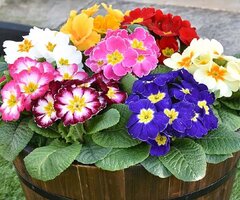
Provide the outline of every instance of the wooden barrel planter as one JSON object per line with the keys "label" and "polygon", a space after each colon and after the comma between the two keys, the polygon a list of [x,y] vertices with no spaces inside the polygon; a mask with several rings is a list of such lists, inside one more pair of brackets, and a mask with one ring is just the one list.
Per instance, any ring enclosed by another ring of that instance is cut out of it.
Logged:
{"label": "wooden barrel planter", "polygon": [[184,182],[179,180],[172,176],[164,179],[154,176],[149,173],[141,166],[134,166],[127,169],[114,172],[105,171],[93,166],[83,165],[75,163],[70,166],[66,171],[53,180],[45,182],[31,178],[27,172],[24,165],[23,159],[28,153],[25,149],[17,158],[14,163],[16,169],[18,174],[27,200],[82,200],[190,200],[194,199],[203,200],[229,200],[236,172],[236,165],[240,155],[240,153],[235,154],[235,156],[219,164],[208,164],[206,176],[204,179],[196,182]]}

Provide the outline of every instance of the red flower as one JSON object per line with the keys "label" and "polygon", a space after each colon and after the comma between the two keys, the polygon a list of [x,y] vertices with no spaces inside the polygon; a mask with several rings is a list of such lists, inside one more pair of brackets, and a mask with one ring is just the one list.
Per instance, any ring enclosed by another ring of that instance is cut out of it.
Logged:
{"label": "red flower", "polygon": [[197,38],[198,40],[199,37],[196,32],[195,28],[187,27],[182,27],[179,31],[179,37],[182,42],[186,45],[189,46],[191,42],[194,38]]}
{"label": "red flower", "polygon": [[179,47],[178,49],[178,43],[175,37],[163,37],[162,39],[158,40],[157,39],[157,44],[161,52],[161,54],[159,58],[158,58],[160,63],[163,63],[163,59],[164,60],[167,58],[171,57],[172,54],[178,51]]}
{"label": "red flower", "polygon": [[124,19],[122,23],[122,27],[125,28],[129,25],[132,24],[144,24],[151,21],[150,18],[152,18],[155,14],[155,9],[153,8],[137,8],[129,12],[129,14],[124,16]]}

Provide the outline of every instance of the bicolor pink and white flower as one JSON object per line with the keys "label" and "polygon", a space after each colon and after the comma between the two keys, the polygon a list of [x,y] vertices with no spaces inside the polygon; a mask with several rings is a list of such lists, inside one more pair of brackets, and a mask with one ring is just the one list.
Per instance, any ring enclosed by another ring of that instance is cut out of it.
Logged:
{"label": "bicolor pink and white flower", "polygon": [[20,116],[20,112],[24,110],[24,96],[21,94],[20,89],[18,85],[14,80],[11,81],[5,85],[1,91],[2,101],[3,102],[0,108],[0,112],[2,115],[2,119],[5,121],[9,121],[18,120]]}
{"label": "bicolor pink and white flower", "polygon": [[29,110],[31,109],[31,101],[43,96],[48,90],[49,88],[49,83],[53,80],[54,76],[53,74],[47,73],[41,73],[40,70],[34,67],[29,71],[25,71],[27,70],[22,71],[16,78],[16,81],[19,85],[21,93],[23,94],[26,99],[24,104],[26,109]]}
{"label": "bicolor pink and white flower", "polygon": [[68,80],[72,80],[76,79],[79,80],[83,80],[87,78],[88,76],[88,74],[81,69],[81,72],[79,69],[78,65],[74,64],[72,64],[68,66],[62,66],[57,69],[57,73],[54,80],[59,81]]}
{"label": "bicolor pink and white flower", "polygon": [[65,88],[62,88],[55,96],[55,102],[54,107],[56,111],[57,117],[61,119],[62,120],[64,125],[66,126],[71,124],[72,125],[78,123],[82,123],[89,119],[94,115],[95,115],[99,112],[102,107],[102,105],[99,98],[99,93],[95,90],[91,88],[78,87],[72,88],[73,87],[69,87]]}
{"label": "bicolor pink and white flower", "polygon": [[49,92],[48,91],[43,97],[38,99],[34,104],[32,109],[34,117],[35,120],[38,126],[45,128],[52,125],[58,118],[57,118],[55,109],[54,108],[54,100],[53,95]]}
{"label": "bicolor pink and white flower", "polygon": [[110,104],[117,104],[124,103],[125,99],[126,101],[127,96],[126,92],[120,91],[120,89],[116,87],[112,86],[107,86],[107,90],[104,96],[105,96],[105,98],[109,105]]}

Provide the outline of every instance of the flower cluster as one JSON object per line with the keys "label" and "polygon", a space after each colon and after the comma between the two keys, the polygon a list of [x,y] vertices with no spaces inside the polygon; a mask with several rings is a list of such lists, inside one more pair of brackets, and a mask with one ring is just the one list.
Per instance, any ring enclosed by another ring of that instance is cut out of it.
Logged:
{"label": "flower cluster", "polygon": [[132,114],[127,125],[128,131],[132,137],[149,143],[151,146],[150,154],[156,156],[165,155],[170,149],[170,142],[176,137],[183,137],[200,138],[207,134],[209,130],[217,128],[218,121],[212,111],[211,106],[215,100],[214,95],[208,92],[208,88],[202,84],[198,84],[190,73],[183,69],[171,72],[165,74],[149,75],[136,81],[133,86],[132,93],[127,100],[127,103]]}
{"label": "flower cluster", "polygon": [[105,38],[93,48],[84,53],[90,57],[86,60],[86,65],[94,72],[98,72],[103,71],[104,76],[109,79],[119,80],[128,73],[132,73],[137,76],[141,77],[150,73],[150,71],[156,68],[158,62],[157,58],[159,54],[159,50],[153,37],[143,28],[140,27],[135,29],[133,33],[129,34],[125,29],[121,30],[121,29],[114,31],[109,30],[107,33]]}
{"label": "flower cluster", "polygon": [[163,14],[162,10],[157,10],[153,8],[136,8],[128,13],[128,14],[124,16],[124,19],[122,23],[122,27],[126,28],[130,25],[135,24],[139,24],[144,26],[148,28],[152,33],[156,39],[158,45],[161,51],[161,54],[158,60],[162,63],[164,59],[168,58],[175,52],[180,51],[184,45],[188,46],[193,39],[198,37],[195,28],[192,27],[189,21],[185,20],[182,20],[180,16],[174,16],[171,14]]}
{"label": "flower cluster", "polygon": [[189,47],[184,50],[182,54],[175,53],[168,59],[164,60],[164,64],[169,67],[175,70],[179,69],[184,68],[193,74],[195,80],[206,85],[210,91],[215,92],[217,97],[229,97],[233,94],[231,93],[240,90],[240,60],[234,57],[228,56],[223,55],[223,48],[221,44],[217,41],[213,39],[212,40],[206,39],[194,39],[191,43]]}
{"label": "flower cluster", "polygon": [[56,62],[58,67],[64,66],[72,64],[76,64],[82,67],[82,56],[81,52],[77,50],[75,46],[69,45],[70,40],[68,35],[60,32],[54,31],[47,29],[43,30],[35,27],[30,30],[30,35],[24,36],[24,40],[20,42],[10,41],[5,41],[3,45],[5,54],[5,61],[10,64],[14,63],[18,58],[23,57],[27,57],[38,60],[45,60],[48,62]]}
{"label": "flower cluster", "polygon": [[78,49],[82,51],[94,46],[99,42],[101,38],[101,34],[106,33],[108,29],[115,30],[119,29],[121,23],[124,15],[121,11],[117,9],[113,9],[111,5],[107,6],[106,4],[103,3],[101,4],[107,12],[106,16],[98,15],[94,18],[93,15],[98,12],[100,6],[96,4],[90,8],[86,9],[87,10],[82,10],[80,14],[77,14],[77,11],[71,11],[70,15],[66,23],[62,26],[61,30],[63,33],[70,34],[70,38],[73,43]]}

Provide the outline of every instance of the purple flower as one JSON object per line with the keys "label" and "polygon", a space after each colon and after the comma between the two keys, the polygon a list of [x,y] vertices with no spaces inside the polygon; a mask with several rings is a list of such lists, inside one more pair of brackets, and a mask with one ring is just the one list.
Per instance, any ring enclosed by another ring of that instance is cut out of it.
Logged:
{"label": "purple flower", "polygon": [[157,112],[156,108],[149,100],[145,99],[132,103],[130,103],[129,108],[132,112],[132,115],[131,115],[127,125],[128,130],[130,134],[134,138],[136,138],[143,141],[147,141],[149,139],[154,139],[156,138],[158,133],[162,131],[166,128],[168,122],[168,118],[161,112]]}

